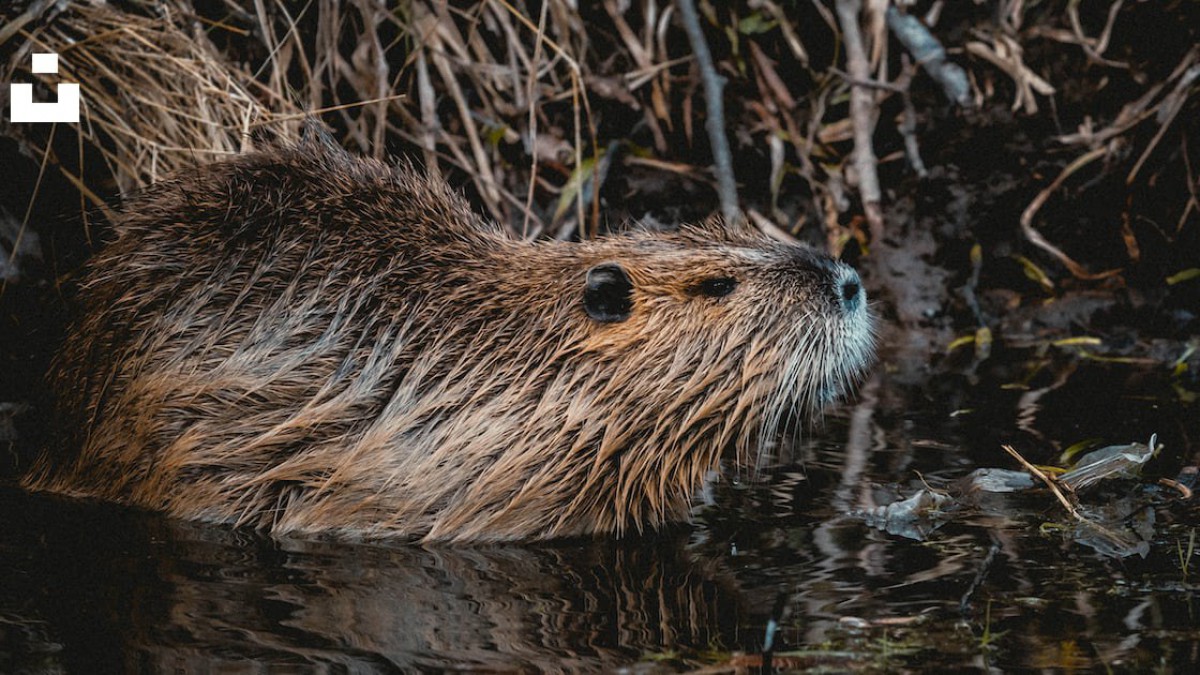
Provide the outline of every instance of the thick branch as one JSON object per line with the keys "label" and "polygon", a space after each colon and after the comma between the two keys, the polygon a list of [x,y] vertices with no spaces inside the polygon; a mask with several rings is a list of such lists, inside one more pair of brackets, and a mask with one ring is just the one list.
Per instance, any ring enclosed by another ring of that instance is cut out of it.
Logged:
{"label": "thick branch", "polygon": [[968,107],[972,104],[970,87],[966,73],[962,68],[947,60],[946,50],[920,20],[913,16],[900,12],[894,5],[886,10],[886,22],[893,33],[931,77],[941,85],[948,99],[961,107]]}

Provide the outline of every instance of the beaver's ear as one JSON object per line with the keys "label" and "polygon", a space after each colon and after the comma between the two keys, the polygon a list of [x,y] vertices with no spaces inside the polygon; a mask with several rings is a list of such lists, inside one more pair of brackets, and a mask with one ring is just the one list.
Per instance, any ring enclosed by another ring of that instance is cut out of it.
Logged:
{"label": "beaver's ear", "polygon": [[628,318],[632,309],[632,284],[624,269],[617,263],[603,263],[593,267],[588,271],[583,299],[584,308],[590,318],[599,322],[622,322]]}

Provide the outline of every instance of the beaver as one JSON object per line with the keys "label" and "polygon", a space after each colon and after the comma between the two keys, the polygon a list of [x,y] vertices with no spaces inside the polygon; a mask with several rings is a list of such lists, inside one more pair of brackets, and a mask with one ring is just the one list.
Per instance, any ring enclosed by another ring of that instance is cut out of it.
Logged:
{"label": "beaver", "polygon": [[251,526],[277,534],[323,534],[352,539],[404,536],[426,540],[524,540],[637,532],[688,519],[693,495],[727,458],[744,467],[760,459],[783,428],[846,392],[865,371],[873,350],[872,322],[860,279],[852,268],[806,247],[775,242],[749,228],[712,221],[666,233],[630,231],[582,242],[520,240],[474,214],[463,197],[409,165],[353,157],[322,133],[308,131],[301,140],[213,163],[156,183],[121,206],[113,240],[89,263],[78,292],[82,309],[51,369],[59,422],[68,436],[40,458],[22,482],[30,489],[106,499],[183,518]]}

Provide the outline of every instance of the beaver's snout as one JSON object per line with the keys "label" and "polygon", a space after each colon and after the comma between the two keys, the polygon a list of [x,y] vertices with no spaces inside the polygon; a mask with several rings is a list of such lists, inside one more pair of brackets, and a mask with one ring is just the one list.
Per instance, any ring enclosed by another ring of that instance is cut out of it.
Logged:
{"label": "beaver's snout", "polygon": [[845,313],[850,314],[863,307],[865,298],[865,294],[861,280],[857,272],[848,266],[839,264],[839,269],[836,276],[833,288],[835,302]]}
{"label": "beaver's snout", "polygon": [[790,246],[785,253],[785,269],[802,279],[806,279],[820,288],[827,289],[830,306],[841,310],[844,314],[850,315],[865,307],[865,294],[861,280],[857,272],[851,267],[811,248],[803,246]]}

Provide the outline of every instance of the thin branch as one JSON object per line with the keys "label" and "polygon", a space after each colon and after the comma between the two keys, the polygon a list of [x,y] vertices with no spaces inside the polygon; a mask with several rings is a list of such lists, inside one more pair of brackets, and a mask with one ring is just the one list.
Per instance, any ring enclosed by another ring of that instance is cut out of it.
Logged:
{"label": "thin branch", "polygon": [[[539,94],[537,83],[537,68],[531,65],[526,85],[526,97],[528,104],[528,120],[527,127],[529,136],[530,174],[521,232],[523,238],[529,238],[530,228],[529,228],[539,168],[537,151],[538,133],[537,99]],[[539,16],[539,20],[536,30],[537,39],[535,43],[531,64],[540,63],[542,48],[548,10],[548,3],[543,3]]]}
{"label": "thin branch", "polygon": [[1200,77],[1200,66],[1193,66],[1188,69],[1177,83],[1173,91],[1156,107],[1158,111],[1157,115],[1160,125],[1158,130],[1131,170],[1126,180],[1126,185],[1131,185],[1145,162],[1157,146],[1167,130],[1183,107],[1190,94],[1190,87],[1195,80]]}
{"label": "thin branch", "polygon": [[701,28],[694,0],[676,0],[682,22],[695,55],[704,86],[707,114],[706,127],[711,145],[722,213],[727,223],[739,222],[743,218],[739,206],[736,184],[732,166],[731,153],[726,136],[722,94],[725,81],[715,70],[711,54]]}
{"label": "thin branch", "polygon": [[28,6],[25,11],[4,25],[0,27],[0,46],[9,40],[14,34],[15,35],[27,24],[40,18],[51,6],[55,4],[54,0],[37,0]]}
{"label": "thin branch", "polygon": [[886,91],[892,93],[902,93],[903,88],[895,83],[869,79],[863,80],[852,77],[848,72],[834,66],[830,66],[828,70],[839,77],[848,84]]}
{"label": "thin branch", "polygon": [[1051,195],[1061,187],[1068,177],[1086,165],[1107,155],[1109,151],[1107,147],[1098,147],[1077,158],[1063,169],[1058,176],[1031,201],[1020,218],[1020,224],[1023,232],[1028,240],[1057,259],[1077,278],[1088,280],[1103,279],[1117,274],[1122,270],[1116,269],[1098,273],[1090,273],[1084,267],[1042,236],[1033,226],[1033,218]]}
{"label": "thin branch", "polygon": [[[879,242],[883,233],[883,221],[881,203],[881,191],[877,171],[877,162],[872,143],[875,107],[873,94],[870,88],[856,84],[851,87],[850,110],[854,139],[853,163],[857,174],[857,183],[865,214],[874,240]],[[847,70],[855,81],[866,82],[871,80],[870,68],[859,25],[859,16],[862,5],[861,0],[837,0],[836,11],[842,30],[846,50]]]}
{"label": "thin branch", "polygon": [[22,242],[24,234],[28,228],[29,220],[42,185],[45,172],[51,152],[55,132],[59,124],[55,123],[51,127],[48,140],[46,142],[36,181],[23,218],[12,244],[12,251],[8,261],[9,265],[15,265],[17,257],[22,248]]}
{"label": "thin branch", "polygon": [[905,152],[911,166],[919,178],[926,178],[929,174],[921,156],[917,134],[917,114],[911,96],[909,88],[917,67],[909,61],[907,55],[902,55],[902,74],[896,81],[901,95],[904,107],[904,112],[899,128],[905,143]]}
{"label": "thin branch", "polygon": [[1053,480],[1018,453],[1015,449],[1008,445],[1002,445],[1003,449],[1020,463],[1025,469],[1038,478],[1046,485],[1071,516],[1081,521],[1088,520],[1080,514],[1078,510],[1065,496]]}

